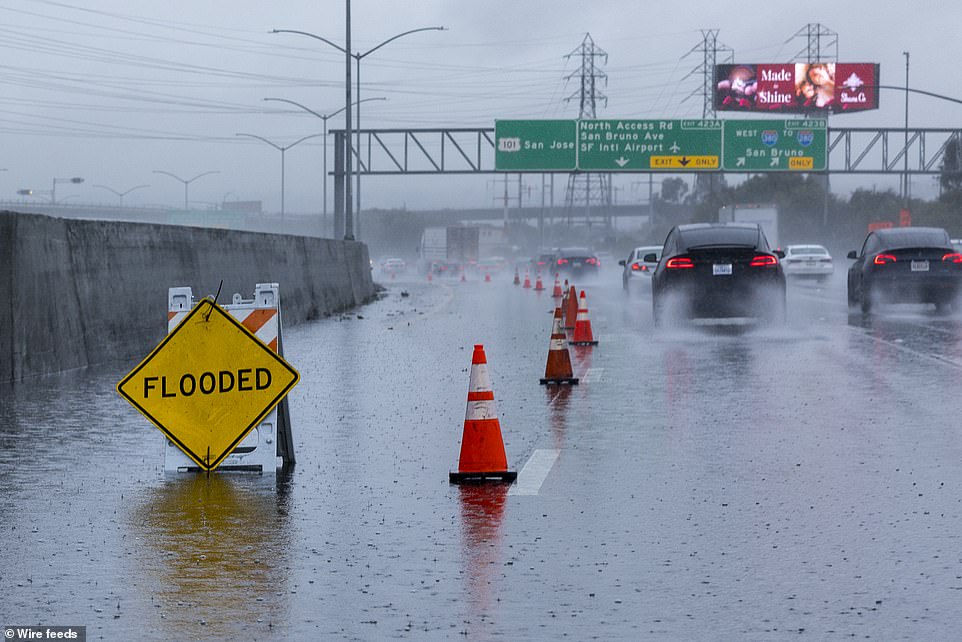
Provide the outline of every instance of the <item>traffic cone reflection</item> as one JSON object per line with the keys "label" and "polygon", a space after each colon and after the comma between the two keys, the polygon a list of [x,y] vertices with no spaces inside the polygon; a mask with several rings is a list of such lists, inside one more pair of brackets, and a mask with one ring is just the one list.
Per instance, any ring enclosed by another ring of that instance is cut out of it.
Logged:
{"label": "traffic cone reflection", "polygon": [[579,384],[579,379],[574,377],[566,337],[561,325],[561,308],[557,306],[555,310],[544,379],[540,379],[540,384]]}
{"label": "traffic cone reflection", "polygon": [[578,309],[578,297],[575,287],[571,285],[565,301],[564,316],[564,322],[563,326],[565,330],[569,330],[573,329],[576,321]]}
{"label": "traffic cone reflection", "polygon": [[529,274],[526,270],[526,272],[524,280],[522,287],[525,289],[530,289],[531,287],[531,283]]}
{"label": "traffic cone reflection", "polygon": [[593,340],[593,336],[590,321],[588,317],[588,312],[585,292],[581,290],[572,340],[570,344],[580,346],[597,345],[599,341]]}
{"label": "traffic cone reflection", "polygon": [[486,366],[486,358],[483,345],[474,345],[470,375],[466,414],[464,424],[458,471],[449,473],[450,483],[493,481],[511,482],[517,478],[517,472],[508,470],[505,451],[499,422],[494,401],[494,396]]}

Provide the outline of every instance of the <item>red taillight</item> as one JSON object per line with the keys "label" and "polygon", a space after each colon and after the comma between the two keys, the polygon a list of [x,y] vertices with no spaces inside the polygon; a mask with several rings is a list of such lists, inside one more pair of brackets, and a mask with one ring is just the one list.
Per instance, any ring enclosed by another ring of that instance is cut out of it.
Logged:
{"label": "red taillight", "polygon": [[568,263],[568,260],[563,258],[559,259],[558,258],[557,264],[559,265],[563,265]]}
{"label": "red taillight", "polygon": [[962,263],[962,253],[947,253],[942,257],[942,261],[945,262],[958,263]]}
{"label": "red taillight", "polygon": [[873,261],[875,265],[881,265],[889,263],[893,263],[897,260],[894,255],[886,254],[880,254],[875,256]]}
{"label": "red taillight", "polygon": [[592,265],[600,265],[600,262],[595,258],[588,258],[586,261],[587,264]]}
{"label": "red taillight", "polygon": [[750,265],[752,267],[774,267],[778,265],[778,260],[776,256],[764,254],[766,255],[757,255],[751,260]]}
{"label": "red taillight", "polygon": [[684,257],[675,257],[667,261],[666,266],[667,269],[687,269],[694,268],[694,264],[691,258]]}
{"label": "red taillight", "polygon": [[631,270],[634,271],[644,270],[645,266],[642,265],[636,262],[631,264]]}

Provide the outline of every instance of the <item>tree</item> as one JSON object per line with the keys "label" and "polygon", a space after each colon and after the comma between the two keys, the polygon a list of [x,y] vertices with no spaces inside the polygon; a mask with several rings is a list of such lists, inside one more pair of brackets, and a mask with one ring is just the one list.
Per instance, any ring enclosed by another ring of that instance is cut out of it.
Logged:
{"label": "tree", "polygon": [[953,136],[947,143],[944,149],[942,162],[940,168],[941,173],[939,178],[940,192],[940,196],[955,196],[962,191],[962,147],[958,138]]}
{"label": "tree", "polygon": [[667,202],[674,203],[680,203],[685,197],[689,190],[688,184],[684,179],[676,177],[662,179],[661,186],[661,199]]}

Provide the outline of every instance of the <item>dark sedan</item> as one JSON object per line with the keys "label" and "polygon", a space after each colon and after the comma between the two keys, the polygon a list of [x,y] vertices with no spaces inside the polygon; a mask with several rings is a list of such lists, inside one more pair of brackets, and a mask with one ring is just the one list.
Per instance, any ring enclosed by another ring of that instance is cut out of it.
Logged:
{"label": "dark sedan", "polygon": [[780,260],[781,252],[771,250],[763,232],[757,224],[726,223],[722,224],[692,224],[676,226],[668,234],[658,266],[652,276],[653,319],[656,325],[669,323],[676,318],[715,318],[750,317],[782,322],[785,317],[786,283]]}
{"label": "dark sedan", "polygon": [[576,279],[596,276],[601,265],[597,255],[587,248],[574,248],[563,248],[558,251],[555,263],[554,271],[560,273],[563,277]]}
{"label": "dark sedan", "polygon": [[847,257],[855,260],[848,272],[848,301],[850,308],[858,308],[867,313],[876,305],[882,303],[933,303],[941,311],[949,311],[959,294],[962,281],[962,255],[953,246],[947,232],[941,228],[917,227],[879,229],[868,234],[859,253],[853,249]]}

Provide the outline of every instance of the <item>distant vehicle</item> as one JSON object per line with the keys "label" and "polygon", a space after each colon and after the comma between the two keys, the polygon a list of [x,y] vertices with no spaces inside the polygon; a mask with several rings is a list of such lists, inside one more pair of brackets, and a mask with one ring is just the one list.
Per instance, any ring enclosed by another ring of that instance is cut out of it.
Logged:
{"label": "distant vehicle", "polygon": [[779,212],[777,206],[770,204],[735,204],[720,208],[718,220],[722,223],[729,222],[758,224],[762,229],[770,248],[775,249],[780,249],[779,220]]}
{"label": "distant vehicle", "polygon": [[962,239],[951,239],[951,243],[954,249],[958,252],[962,252]]}
{"label": "distant vehicle", "polygon": [[[656,268],[662,252],[662,246],[643,246],[633,249],[625,260],[621,260],[617,263],[623,267],[622,280],[624,289],[628,290],[632,282],[641,282],[650,283],[650,278]],[[651,261],[644,261],[645,257],[650,254],[655,254],[655,260]]]}
{"label": "distant vehicle", "polygon": [[831,255],[824,246],[811,244],[807,245],[795,244],[784,247],[785,257],[781,262],[786,276],[790,277],[815,278],[820,282],[826,281],[834,272],[834,267]]}
{"label": "distant vehicle", "polygon": [[480,250],[481,229],[476,226],[449,226],[447,227],[428,227],[423,230],[418,249],[420,264],[422,272],[427,270],[435,262],[457,263],[462,266],[468,266],[478,261]]}
{"label": "distant vehicle", "polygon": [[498,273],[506,269],[508,265],[508,261],[503,257],[489,257],[478,261],[477,266],[478,273],[484,273],[493,274]]}
{"label": "distant vehicle", "polygon": [[868,234],[860,251],[851,250],[847,258],[856,260],[849,269],[847,283],[848,303],[850,308],[859,308],[866,313],[879,303],[934,303],[939,311],[949,311],[959,294],[962,281],[962,255],[953,245],[947,232],[943,228],[921,227],[902,227],[876,230]]}
{"label": "distant vehicle", "polygon": [[391,273],[400,273],[406,271],[406,262],[400,258],[387,258],[382,263],[382,270]]}
{"label": "distant vehicle", "polygon": [[558,249],[542,249],[540,253],[531,259],[531,269],[535,272],[545,272],[552,273],[557,271]]}
{"label": "distant vehicle", "polygon": [[[656,325],[668,324],[677,317],[692,318],[714,318],[751,317],[784,322],[786,305],[786,282],[779,258],[782,252],[771,250],[764,233],[758,224],[713,224],[701,223],[676,226],[668,233],[660,260],[652,278],[653,319]],[[642,258],[649,263],[657,258],[654,252]]]}
{"label": "distant vehicle", "polygon": [[563,248],[558,251],[554,267],[551,271],[556,272],[569,279],[591,277],[596,276],[601,266],[600,262],[597,257],[590,249],[582,247],[575,247],[571,248]]}

